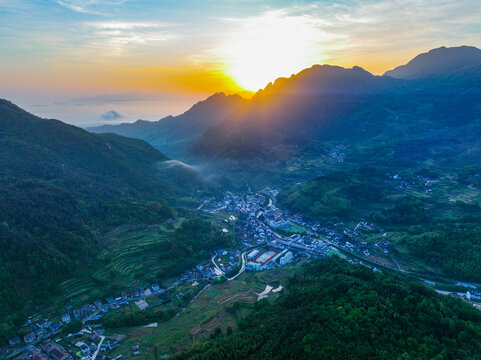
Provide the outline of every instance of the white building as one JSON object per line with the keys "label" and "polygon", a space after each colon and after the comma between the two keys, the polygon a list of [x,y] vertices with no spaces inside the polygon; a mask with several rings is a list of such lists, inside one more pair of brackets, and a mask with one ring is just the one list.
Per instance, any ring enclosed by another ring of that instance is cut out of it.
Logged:
{"label": "white building", "polygon": [[251,251],[247,256],[247,257],[249,260],[254,258],[259,254],[259,250],[255,249]]}
{"label": "white building", "polygon": [[293,257],[293,255],[291,251],[288,251],[280,260],[280,265],[285,265],[291,261],[292,261]]}

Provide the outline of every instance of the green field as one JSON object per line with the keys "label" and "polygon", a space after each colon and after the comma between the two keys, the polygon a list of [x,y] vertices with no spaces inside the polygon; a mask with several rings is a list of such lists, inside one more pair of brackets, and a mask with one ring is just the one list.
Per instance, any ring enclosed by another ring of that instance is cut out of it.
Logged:
{"label": "green field", "polygon": [[[142,226],[125,225],[111,229],[103,234],[99,234],[102,248],[98,255],[95,268],[80,268],[76,276],[61,283],[59,295],[50,301],[42,310],[41,314],[48,317],[57,316],[67,311],[66,304],[70,303],[75,308],[93,302],[98,299],[103,300],[109,296],[117,295],[124,290],[129,291],[138,286],[148,287],[153,282],[164,281],[166,285],[171,281],[167,278],[160,279],[157,275],[161,269],[178,266],[179,261],[175,258],[168,258],[162,256],[164,249],[163,244],[186,219],[180,216],[173,222],[160,225]],[[225,216],[208,217],[204,215],[204,218],[214,224],[217,228],[224,227],[231,229],[232,224],[224,222]],[[201,255],[197,254],[198,259],[184,259],[187,265],[195,266],[203,255],[207,261],[208,254]]]}
{"label": "green field", "polygon": [[[128,348],[132,345],[138,344],[147,349],[143,359],[152,358],[155,347],[159,355],[171,353],[209,336],[216,328],[220,328],[224,333],[229,326],[235,329],[237,318],[250,311],[251,305],[257,301],[258,295],[265,289],[266,284],[275,288],[285,284],[286,279],[294,274],[302,263],[286,266],[269,271],[257,273],[243,273],[240,277],[233,281],[206,286],[200,296],[194,300],[177,316],[166,322],[158,324],[156,328],[136,327],[117,329],[116,333],[127,335],[127,339],[112,355],[125,354],[129,352]],[[242,307],[235,317],[225,310],[236,302],[243,303]],[[279,293],[269,293],[268,299],[275,299]]]}

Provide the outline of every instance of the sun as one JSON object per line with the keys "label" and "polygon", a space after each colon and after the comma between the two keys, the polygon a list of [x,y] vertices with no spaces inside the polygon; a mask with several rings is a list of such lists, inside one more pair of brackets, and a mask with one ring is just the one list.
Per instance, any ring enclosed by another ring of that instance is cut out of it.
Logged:
{"label": "sun", "polygon": [[289,76],[317,63],[322,59],[319,42],[323,39],[323,33],[304,17],[287,17],[274,11],[262,17],[244,20],[242,28],[230,37],[228,42],[218,49],[224,64],[224,72],[234,80],[241,88],[251,91],[255,91],[266,86],[270,82],[281,76]]}

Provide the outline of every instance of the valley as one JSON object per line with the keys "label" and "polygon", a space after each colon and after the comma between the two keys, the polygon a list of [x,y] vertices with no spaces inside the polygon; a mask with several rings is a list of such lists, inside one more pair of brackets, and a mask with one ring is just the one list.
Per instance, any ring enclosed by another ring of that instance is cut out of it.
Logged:
{"label": "valley", "polygon": [[481,111],[479,74],[481,50],[472,47],[442,48],[430,51],[381,76],[357,67],[315,65],[287,78],[278,78],[248,99],[218,92],[177,116],[83,129],[55,120],[42,119],[5,100],[0,100],[0,280],[0,358],[24,360],[201,359],[345,359],[348,352],[351,359],[479,359],[481,344]]}
{"label": "valley", "polygon": [[[36,315],[30,317],[25,330],[34,324],[45,331],[36,334],[32,344],[40,343],[53,335],[66,351],[86,355],[95,353],[76,344],[89,343],[83,334],[65,337],[64,328],[69,328],[70,322],[75,322],[89,334],[97,333],[107,341],[98,344],[98,353],[115,357],[136,353],[141,358],[166,355],[186,348],[198,340],[212,336],[216,332],[233,332],[240,315],[252,312],[258,301],[264,298],[272,300],[281,295],[288,279],[310,261],[335,255],[345,259],[352,264],[361,264],[375,272],[391,273],[432,288],[442,294],[462,299],[478,307],[475,297],[468,299],[466,294],[481,285],[447,277],[440,269],[432,267],[409,254],[398,240],[404,236],[402,232],[384,228],[363,219],[344,221],[334,216],[325,222],[308,218],[279,207],[279,190],[268,186],[256,192],[235,193],[228,190],[222,198],[199,198],[193,202],[198,217],[215,224],[217,231],[225,236],[235,233],[235,241],[222,248],[216,247],[203,255],[178,258],[171,264],[162,255],[166,239],[172,236],[189,220],[183,217],[168,220],[162,225],[126,225],[112,229],[103,235],[104,249],[98,255],[99,270],[90,269],[85,275],[64,282],[60,286],[64,294]],[[473,186],[467,187],[451,179],[431,180],[417,178],[418,182],[411,182],[397,174],[390,176],[392,188],[420,196],[450,190],[452,196],[440,196],[436,199],[452,203],[453,194],[464,199],[479,200],[480,192]],[[49,330],[56,323],[57,331]]]}

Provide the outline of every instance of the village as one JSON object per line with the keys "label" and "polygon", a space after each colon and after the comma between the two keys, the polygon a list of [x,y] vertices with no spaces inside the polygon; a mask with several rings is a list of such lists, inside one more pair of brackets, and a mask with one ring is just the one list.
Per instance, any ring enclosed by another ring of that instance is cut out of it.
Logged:
{"label": "village", "polygon": [[[353,227],[334,217],[326,223],[306,218],[276,207],[278,190],[266,186],[262,191],[239,195],[228,191],[222,200],[206,199],[198,210],[210,214],[227,214],[226,227],[221,230],[229,233],[228,227],[235,229],[237,244],[234,249],[218,249],[210,254],[210,261],[197,265],[163,286],[159,281],[148,286],[126,289],[114,296],[75,308],[67,304],[68,312],[51,319],[41,318],[30,319],[23,327],[30,330],[21,338],[17,336],[9,341],[10,347],[1,349],[0,356],[6,358],[41,360],[68,360],[72,359],[93,360],[109,360],[142,355],[142,349],[135,345],[131,346],[127,353],[109,356],[125,338],[106,335],[101,320],[106,314],[134,306],[141,311],[148,309],[151,303],[166,307],[172,304],[178,313],[182,312],[206,286],[225,281],[233,281],[245,271],[265,271],[297,262],[301,259],[324,257],[335,254],[340,255],[352,263],[360,263],[376,272],[381,269],[404,271],[395,260],[389,258],[391,243],[386,237],[385,230],[370,222],[359,220]],[[481,301],[481,295],[477,285],[468,284],[468,292],[447,295],[456,296],[475,303]],[[64,330],[74,321],[81,322],[81,330],[66,334]],[[395,175],[391,179],[401,186],[411,186]],[[378,234],[375,241],[366,241],[366,234]]]}

